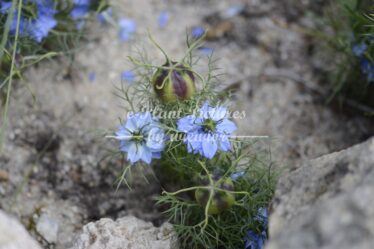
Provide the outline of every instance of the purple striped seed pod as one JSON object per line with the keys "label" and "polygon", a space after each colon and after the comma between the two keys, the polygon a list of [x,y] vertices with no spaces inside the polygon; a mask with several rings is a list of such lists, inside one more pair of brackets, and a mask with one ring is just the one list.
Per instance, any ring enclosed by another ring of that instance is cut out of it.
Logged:
{"label": "purple striped seed pod", "polygon": [[179,64],[175,62],[168,62],[163,65],[163,67],[171,67],[169,68],[159,68],[155,73],[152,79],[152,84],[155,91],[158,97],[165,103],[169,103],[174,102],[178,100],[185,100],[189,99],[194,95],[195,91],[195,81],[193,73],[191,69],[187,66]]}

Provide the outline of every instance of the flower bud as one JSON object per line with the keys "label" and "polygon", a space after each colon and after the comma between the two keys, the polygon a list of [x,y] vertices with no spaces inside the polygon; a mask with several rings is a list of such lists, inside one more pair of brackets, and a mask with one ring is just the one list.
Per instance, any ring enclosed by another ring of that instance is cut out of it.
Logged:
{"label": "flower bud", "polygon": [[[232,180],[229,178],[225,178],[219,184],[214,187],[217,189],[213,189],[213,197],[208,208],[208,214],[218,214],[232,207],[235,203],[235,195],[227,191],[234,191],[234,186]],[[197,202],[200,205],[205,208],[209,200],[210,190],[206,189],[197,189],[195,192],[195,198]],[[216,184],[220,177],[213,176],[214,184]],[[210,184],[205,184],[208,186]],[[211,186],[212,188],[215,186]]]}
{"label": "flower bud", "polygon": [[[194,76],[191,70],[186,66],[182,65],[178,65],[172,69],[167,69],[159,68],[155,73],[152,80],[153,87],[158,97],[165,103],[174,102],[178,100],[185,100],[191,98],[195,92]],[[176,65],[176,62],[168,62],[163,65],[163,67],[171,67]]]}

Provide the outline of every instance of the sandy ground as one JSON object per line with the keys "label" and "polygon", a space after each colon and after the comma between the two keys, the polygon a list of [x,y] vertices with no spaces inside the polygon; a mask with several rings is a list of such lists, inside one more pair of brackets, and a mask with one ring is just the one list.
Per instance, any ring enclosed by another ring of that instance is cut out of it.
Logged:
{"label": "sandy ground", "polygon": [[[18,84],[13,93],[10,112],[10,125],[4,150],[0,158],[0,167],[3,175],[0,179],[0,208],[17,215],[46,248],[52,248],[54,243],[47,243],[35,229],[38,216],[45,213],[60,225],[55,249],[70,247],[74,233],[86,222],[104,217],[117,217],[129,214],[161,224],[159,212],[153,205],[153,199],[161,189],[147,169],[149,184],[141,176],[134,180],[132,192],[123,186],[116,192],[114,183],[121,171],[120,160],[104,157],[117,145],[98,136],[101,129],[114,129],[125,114],[120,101],[113,93],[115,85],[120,84],[120,73],[131,68],[126,56],[133,55],[137,48],[144,48],[149,58],[156,63],[162,63],[162,54],[149,44],[146,34],[148,30],[173,58],[178,58],[184,54],[186,31],[195,25],[204,25],[216,28],[225,10],[234,3],[248,3],[246,14],[229,18],[232,28],[223,36],[219,36],[205,45],[215,48],[215,57],[219,59],[217,65],[225,75],[221,78],[223,87],[233,87],[237,89],[233,104],[233,109],[246,111],[246,119],[237,120],[240,135],[270,135],[273,158],[282,165],[293,166],[298,160],[315,157],[344,148],[364,140],[373,134],[373,124],[361,116],[347,116],[331,108],[320,98],[311,93],[307,86],[319,87],[307,54],[308,42],[300,30],[302,24],[307,23],[302,10],[316,7],[308,2],[304,4],[282,1],[193,1],[119,0],[113,2],[116,16],[132,18],[137,22],[137,34],[131,42],[122,43],[118,40],[116,28],[109,26],[94,25],[89,32],[90,39],[76,55],[72,70],[68,70],[69,60],[65,58],[44,62],[26,72],[26,82],[36,96],[35,102],[23,84]],[[158,27],[157,19],[161,11],[168,11],[170,19],[164,30]],[[93,82],[87,78],[90,72],[96,72],[96,78]]]}

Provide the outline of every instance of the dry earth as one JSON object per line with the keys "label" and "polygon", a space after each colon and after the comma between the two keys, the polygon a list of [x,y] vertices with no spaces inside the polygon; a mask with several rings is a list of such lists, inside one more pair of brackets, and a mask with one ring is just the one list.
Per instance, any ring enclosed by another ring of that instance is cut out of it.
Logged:
{"label": "dry earth", "polygon": [[[153,207],[153,199],[160,190],[156,181],[147,170],[148,183],[141,177],[135,178],[132,192],[123,185],[116,193],[114,184],[121,171],[121,161],[104,157],[117,145],[98,136],[101,129],[115,129],[119,117],[125,117],[120,100],[113,95],[114,85],[120,84],[120,73],[132,68],[126,58],[139,48],[144,48],[148,56],[156,63],[162,63],[162,54],[148,43],[146,34],[148,29],[171,56],[177,58],[183,55],[186,31],[196,25],[204,25],[219,31],[224,28],[218,28],[228,7],[235,3],[248,3],[244,13],[225,20],[233,27],[205,44],[215,49],[215,57],[219,58],[217,65],[225,74],[222,78],[223,86],[237,89],[233,109],[246,111],[246,119],[237,120],[241,135],[269,135],[274,159],[282,165],[292,166],[301,159],[312,158],[347,147],[373,135],[373,124],[359,115],[347,116],[325,104],[325,100],[309,89],[320,88],[308,54],[309,42],[300,30],[309,22],[304,16],[306,9],[318,9],[318,1],[253,1],[194,1],[118,0],[112,2],[116,16],[132,18],[137,22],[137,34],[131,42],[122,43],[118,40],[116,28],[109,26],[94,25],[89,32],[90,39],[77,54],[70,70],[67,57],[46,61],[27,71],[25,82],[36,96],[35,102],[24,84],[17,84],[12,95],[7,140],[0,158],[0,208],[17,215],[35,237],[47,248],[66,248],[70,246],[75,232],[88,222],[103,217],[115,218],[130,214],[157,224],[161,223],[159,211]],[[48,224],[58,224],[57,236],[46,239],[46,235],[36,229],[39,217],[45,214]],[[166,9],[171,17],[168,24],[162,31],[157,24],[158,15]],[[88,79],[89,72],[95,72],[97,76],[93,82]]]}

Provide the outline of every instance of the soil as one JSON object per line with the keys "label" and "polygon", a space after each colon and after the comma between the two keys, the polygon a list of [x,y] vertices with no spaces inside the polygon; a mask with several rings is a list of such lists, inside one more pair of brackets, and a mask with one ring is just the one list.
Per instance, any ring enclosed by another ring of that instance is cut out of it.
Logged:
{"label": "soil", "polygon": [[[117,147],[116,142],[102,137],[103,130],[114,130],[119,123],[117,118],[124,118],[126,114],[119,99],[113,94],[115,86],[121,83],[120,72],[133,68],[126,58],[140,48],[156,63],[163,64],[162,54],[150,44],[146,35],[148,30],[173,58],[180,58],[184,53],[186,35],[194,25],[203,25],[211,30],[209,41],[204,45],[215,49],[215,57],[222,76],[222,88],[236,89],[232,109],[245,111],[247,117],[237,121],[240,135],[266,135],[270,137],[273,159],[281,165],[293,166],[300,160],[315,157],[345,148],[364,140],[373,135],[374,128],[372,120],[359,114],[349,115],[330,105],[313,90],[322,88],[308,54],[309,42],[302,31],[310,21],[306,16],[307,10],[318,9],[318,1],[251,1],[207,0],[203,1],[183,0],[158,1],[154,0],[111,0],[115,15],[134,19],[137,23],[137,33],[130,42],[123,43],[119,41],[115,26],[94,24],[89,30],[88,39],[72,60],[66,57],[45,61],[27,71],[24,80],[13,88],[6,141],[0,159],[0,208],[12,213],[19,217],[37,239],[47,248],[69,248],[77,231],[86,223],[104,217],[115,218],[130,214],[159,225],[163,220],[158,209],[154,207],[154,199],[161,190],[150,169],[144,169],[144,177],[135,173],[131,191],[123,184],[116,192],[116,181],[123,168],[123,161],[110,155]],[[59,221],[59,239],[54,243],[47,243],[35,229],[35,222],[42,211]],[[247,5],[241,13],[229,18],[224,18],[225,12],[232,4],[243,3]],[[164,30],[158,27],[157,19],[161,11],[168,11],[170,19]],[[96,72],[96,80],[90,81],[88,77],[89,72]]]}

